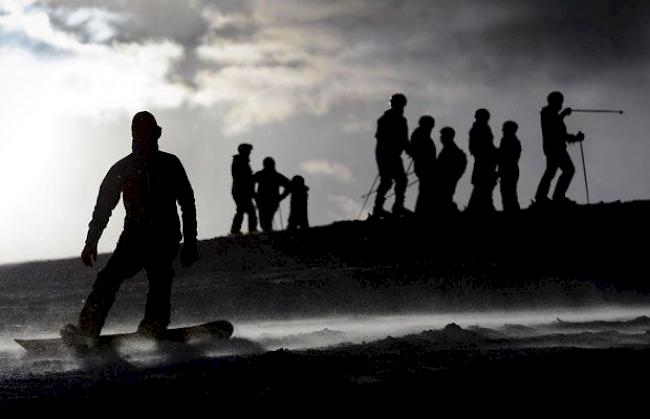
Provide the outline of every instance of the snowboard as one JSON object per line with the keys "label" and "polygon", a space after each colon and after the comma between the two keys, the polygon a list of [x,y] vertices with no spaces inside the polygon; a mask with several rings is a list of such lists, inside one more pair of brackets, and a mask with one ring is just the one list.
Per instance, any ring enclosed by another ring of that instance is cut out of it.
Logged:
{"label": "snowboard", "polygon": [[[229,321],[223,320],[218,320],[201,324],[191,326],[167,329],[163,336],[156,339],[156,343],[169,344],[190,344],[195,341],[218,341],[227,339],[231,337],[235,328]],[[61,338],[47,338],[45,339],[15,339],[15,342],[25,349],[30,355],[39,356],[51,356],[74,352],[74,348],[67,346]],[[116,349],[122,344],[132,342],[136,342],[150,339],[137,332],[101,335],[93,351],[111,351]]]}

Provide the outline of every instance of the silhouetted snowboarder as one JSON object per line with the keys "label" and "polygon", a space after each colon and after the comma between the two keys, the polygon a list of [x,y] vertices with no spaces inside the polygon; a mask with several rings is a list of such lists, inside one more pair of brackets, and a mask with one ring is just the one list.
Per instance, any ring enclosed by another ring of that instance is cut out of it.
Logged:
{"label": "silhouetted snowboarder", "polygon": [[431,138],[431,132],[435,125],[435,121],[433,117],[426,115],[420,118],[419,125],[414,131],[411,137],[411,153],[414,164],[414,171],[418,179],[419,185],[419,191],[415,209],[416,214],[426,217],[431,215],[433,201],[434,189],[433,181],[436,158],[436,148],[434,142]]}
{"label": "silhouetted snowboarder", "polygon": [[388,214],[383,208],[386,194],[395,182],[395,199],[392,211],[394,215],[401,215],[404,211],[404,202],[407,183],[407,177],[405,173],[401,156],[402,152],[409,152],[409,140],[407,120],[403,115],[407,100],[403,94],[398,93],[392,96],[390,102],[391,107],[378,119],[375,137],[377,141],[376,150],[376,159],[378,166],[380,181],[377,191],[373,212],[373,217],[381,217]]}
{"label": "silhouetted snowboarder", "polygon": [[440,132],[440,137],[442,145],[441,151],[436,162],[435,175],[435,207],[437,212],[446,213],[453,213],[459,211],[453,200],[457,184],[466,169],[467,163],[467,158],[465,153],[458,147],[454,141],[455,133],[454,129],[450,127],[443,127]]}
{"label": "silhouetted snowboarder", "polygon": [[[84,264],[91,267],[97,256],[97,244],[114,208],[122,197],[126,211],[123,231],[113,254],[105,266],[98,274],[92,290],[81,312],[78,326],[68,325],[61,331],[64,339],[90,346],[98,338],[121,283],[144,268],[147,273],[149,288],[144,317],[137,330],[141,333],[153,337],[160,336],[170,323],[170,301],[172,280],[174,275],[172,264],[177,254],[181,238],[185,240],[179,257],[183,266],[191,266],[198,259],[197,247],[196,214],[194,194],[182,164],[176,156],[158,150],[158,140],[161,135],[161,129],[151,113],[144,111],[136,114],[132,122],[132,153],[113,165],[102,182],[83,251],[81,257]],[[181,236],[180,223],[176,206],[178,202],[182,210],[183,232]]]}
{"label": "silhouetted snowboarder", "polygon": [[564,121],[565,117],[571,115],[571,108],[562,109],[564,98],[560,92],[555,91],[549,94],[547,98],[548,105],[541,110],[541,123],[543,139],[543,149],[546,156],[546,169],[540,181],[535,197],[536,204],[543,204],[547,202],[551,182],[559,168],[562,172],[557,182],[553,196],[553,201],[561,203],[573,203],[565,197],[575,171],[574,167],[567,149],[567,143],[579,142],[585,140],[582,131],[575,135],[568,133]]}
{"label": "silhouetted snowboarder", "polygon": [[474,212],[486,213],[494,211],[493,196],[493,191],[497,182],[497,150],[493,142],[493,135],[488,123],[490,116],[489,112],[485,109],[478,109],[475,114],[475,121],[469,133],[469,148],[470,152],[474,157],[474,166],[471,181],[473,185],[473,190],[468,205],[467,210]]}
{"label": "silhouetted snowboarder", "polygon": [[[273,231],[272,223],[275,214],[279,207],[280,203],[291,191],[289,179],[283,175],[276,171],[274,158],[266,157],[263,161],[263,169],[255,173],[253,179],[257,186],[257,190],[255,194],[259,215],[260,225],[264,231]],[[284,188],[282,194],[280,194],[280,187]]]}
{"label": "silhouetted snowboarder", "polygon": [[513,121],[506,121],[503,125],[502,130],[503,134],[498,151],[499,159],[499,166],[500,190],[502,199],[503,211],[516,211],[520,209],[517,192],[517,185],[519,177],[519,161],[522,149],[521,144],[516,134],[519,126]]}
{"label": "silhouetted snowboarder", "polygon": [[248,218],[248,233],[257,232],[257,220],[256,209],[253,201],[254,197],[254,187],[253,174],[250,165],[250,154],[253,148],[251,144],[243,143],[238,146],[238,154],[233,156],[231,171],[233,180],[232,189],[232,195],[236,204],[236,213],[233,219],[231,230],[231,234],[240,234],[241,225],[245,213]]}
{"label": "silhouetted snowboarder", "polygon": [[305,185],[305,181],[302,176],[296,175],[291,180],[291,189],[290,212],[288,222],[288,229],[292,230],[300,228],[309,228],[308,215],[308,192],[309,188]]}

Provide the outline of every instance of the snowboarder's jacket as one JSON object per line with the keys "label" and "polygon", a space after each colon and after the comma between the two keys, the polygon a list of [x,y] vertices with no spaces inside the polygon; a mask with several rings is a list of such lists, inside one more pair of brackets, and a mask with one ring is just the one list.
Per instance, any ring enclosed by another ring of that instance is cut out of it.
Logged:
{"label": "snowboarder's jacket", "polygon": [[183,223],[183,236],[186,243],[196,240],[197,233],[195,200],[193,191],[181,162],[176,156],[155,149],[145,156],[133,152],[113,165],[102,182],[90,225],[86,242],[96,244],[108,222],[112,212],[122,195],[126,213],[121,240],[137,237],[169,243],[178,243],[181,239],[180,222],[177,211],[177,201],[181,208]]}

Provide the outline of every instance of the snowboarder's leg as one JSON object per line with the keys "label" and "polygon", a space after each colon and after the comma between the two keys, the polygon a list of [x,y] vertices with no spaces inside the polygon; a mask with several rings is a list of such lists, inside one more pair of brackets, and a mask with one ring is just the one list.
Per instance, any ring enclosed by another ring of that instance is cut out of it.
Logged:
{"label": "snowboarder's leg", "polygon": [[106,265],[98,274],[91,293],[86,301],[79,318],[79,331],[83,336],[98,337],[120,286],[123,281],[135,275],[143,266],[143,259],[138,245],[134,243],[127,243],[120,241]]}
{"label": "snowboarder's leg", "polygon": [[174,271],[172,265],[178,251],[178,245],[172,244],[152,249],[149,253],[145,265],[145,269],[147,273],[149,287],[148,292],[144,318],[138,328],[138,332],[154,337],[158,336],[166,329],[170,322],[170,316],[171,304],[170,306],[172,281],[174,276]]}

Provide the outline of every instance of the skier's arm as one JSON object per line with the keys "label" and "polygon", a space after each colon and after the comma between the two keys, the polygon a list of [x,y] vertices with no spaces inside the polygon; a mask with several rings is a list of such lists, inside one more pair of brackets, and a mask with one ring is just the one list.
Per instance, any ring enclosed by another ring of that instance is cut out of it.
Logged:
{"label": "skier's arm", "polygon": [[82,252],[82,260],[85,265],[91,266],[97,255],[97,244],[109,220],[113,210],[119,201],[121,190],[121,185],[120,166],[116,164],[109,171],[102,182],[95,207],[93,213],[92,219],[90,223],[85,246]]}
{"label": "skier's arm", "polygon": [[281,201],[285,199],[291,192],[291,183],[289,179],[285,176],[281,174],[277,174],[279,175],[280,183],[283,188],[283,192],[280,196],[279,200]]}

